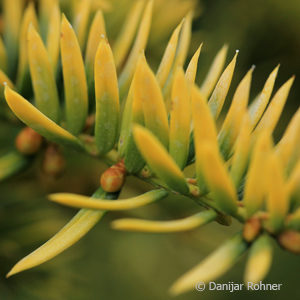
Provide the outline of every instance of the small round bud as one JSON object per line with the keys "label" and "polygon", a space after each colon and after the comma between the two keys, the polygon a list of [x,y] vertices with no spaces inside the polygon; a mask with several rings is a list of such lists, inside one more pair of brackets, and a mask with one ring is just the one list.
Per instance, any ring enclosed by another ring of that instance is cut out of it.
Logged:
{"label": "small round bud", "polygon": [[123,161],[120,161],[120,162],[107,169],[101,176],[100,179],[100,184],[104,191],[109,192],[116,192],[120,190],[124,184],[126,171]]}
{"label": "small round bud", "polygon": [[46,149],[43,162],[42,165],[42,169],[44,173],[48,175],[53,177],[57,177],[62,174],[65,169],[66,162],[63,156],[59,150],[57,146],[51,145]]}
{"label": "small round bud", "polygon": [[22,129],[18,135],[15,141],[15,145],[18,151],[23,154],[26,155],[31,155],[35,154],[40,150],[42,143],[42,136],[35,131],[29,127],[25,127],[27,128]]}
{"label": "small round bud", "polygon": [[141,171],[141,176],[144,178],[150,178],[152,174],[150,170],[146,165]]}
{"label": "small round bud", "polygon": [[117,169],[124,173],[125,175],[126,171],[126,168],[123,160],[120,161],[114,165],[110,167],[113,169]]}
{"label": "small round bud", "polygon": [[296,231],[290,230],[288,230],[283,232],[279,235],[278,240],[279,244],[284,248],[289,251],[296,254],[300,254],[300,233]]}
{"label": "small round bud", "polygon": [[249,219],[248,219],[244,226],[243,231],[243,237],[247,242],[251,242],[257,237],[261,230],[261,222],[259,219],[259,218],[254,217]]}
{"label": "small round bud", "polygon": [[89,131],[92,127],[93,129],[93,126],[95,122],[95,114],[91,114],[93,115],[89,115],[86,120],[86,122],[84,128],[84,132]]}
{"label": "small round bud", "polygon": [[190,184],[189,187],[189,191],[192,196],[197,197],[200,195],[199,188],[197,186]]}

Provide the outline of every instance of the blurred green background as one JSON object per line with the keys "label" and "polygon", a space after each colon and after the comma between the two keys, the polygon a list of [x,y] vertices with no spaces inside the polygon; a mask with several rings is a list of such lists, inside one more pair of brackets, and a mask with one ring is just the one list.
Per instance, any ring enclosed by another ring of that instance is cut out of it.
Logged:
{"label": "blurred green background", "polygon": [[[211,224],[191,232],[176,234],[146,234],[119,232],[113,231],[110,227],[111,220],[124,216],[132,216],[153,219],[172,219],[186,216],[198,209],[194,203],[172,198],[130,212],[109,214],[84,238],[76,245],[55,259],[41,266],[17,275],[9,279],[5,279],[5,275],[16,262],[49,238],[75,214],[76,210],[61,207],[46,200],[45,194],[61,191],[90,194],[96,189],[103,166],[95,160],[72,153],[68,157],[68,170],[65,176],[56,181],[44,178],[39,171],[39,159],[29,170],[0,184],[0,300],[29,300],[33,299],[58,300],[62,299],[87,300],[101,299],[106,300],[164,300],[171,299],[167,292],[169,286],[181,275],[199,262],[214,249],[240,228],[239,224],[235,223],[230,227],[223,227],[217,224]],[[191,50],[195,50],[202,40],[204,44],[200,59],[197,81],[201,82],[216,52],[227,42],[230,46],[228,61],[234,54],[235,48],[240,50],[237,69],[228,100],[230,98],[238,82],[252,64],[256,65],[251,96],[252,100],[262,87],[267,76],[277,64],[281,63],[276,89],[293,74],[300,75],[300,2],[296,0],[241,0],[202,0],[201,5],[201,16],[194,21],[194,35]],[[179,300],[208,299],[233,299],[246,298],[267,299],[300,298],[299,278],[300,258],[283,251],[274,244],[275,248],[273,266],[265,282],[284,284],[281,291],[249,292],[191,292],[175,298]],[[281,121],[276,131],[277,138],[285,128],[286,121],[299,106],[300,86],[297,77]],[[219,279],[220,284],[232,281],[238,283],[242,282],[246,256],[233,269]],[[0,138],[1,152],[12,146],[11,138],[17,131],[1,121],[0,126]],[[127,187],[122,193],[123,198],[149,189],[146,185],[129,178]]]}
{"label": "blurred green background", "polygon": [[[300,2],[293,0],[266,0],[262,1],[258,0],[218,0],[212,1],[206,0],[202,0],[202,16],[196,20],[194,24],[197,36],[197,40],[204,41],[203,51],[200,58],[200,69],[198,79],[202,79],[215,52],[225,43],[230,44],[228,61],[233,56],[236,49],[240,50],[237,67],[232,86],[235,87],[252,65],[256,66],[253,76],[253,81],[251,93],[252,100],[262,88],[265,81],[269,73],[280,63],[281,65],[275,87],[275,91],[287,80],[293,75],[297,76],[280,122],[277,128],[276,135],[277,138],[282,133],[289,118],[299,107],[300,83],[299,85],[300,69],[300,61],[299,57],[300,49],[300,40],[299,36],[300,20]],[[234,88],[232,88],[226,102],[234,92]],[[194,48],[198,45],[194,43]]]}

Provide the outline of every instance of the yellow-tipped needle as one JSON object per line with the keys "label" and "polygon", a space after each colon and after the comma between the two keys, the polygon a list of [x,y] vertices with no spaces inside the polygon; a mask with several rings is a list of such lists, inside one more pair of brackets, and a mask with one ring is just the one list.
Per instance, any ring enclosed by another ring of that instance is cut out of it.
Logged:
{"label": "yellow-tipped needle", "polygon": [[168,221],[152,221],[148,220],[128,219],[122,219],[116,220],[112,222],[112,228],[118,230],[127,231],[146,232],[159,233],[178,232],[191,230],[201,226],[210,222],[216,218],[217,216],[216,212],[212,211],[205,211],[191,216],[183,219]]}

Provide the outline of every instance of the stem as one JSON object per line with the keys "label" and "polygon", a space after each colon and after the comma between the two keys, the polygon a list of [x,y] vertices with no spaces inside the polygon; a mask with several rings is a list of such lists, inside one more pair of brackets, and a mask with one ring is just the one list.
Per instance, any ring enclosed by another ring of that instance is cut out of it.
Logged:
{"label": "stem", "polygon": [[[94,157],[102,159],[109,167],[117,163],[120,159],[117,150],[114,149],[112,150],[104,156],[100,157],[96,150],[94,143],[94,138],[86,135],[82,135],[81,138],[84,142],[86,152]],[[193,193],[184,195],[179,194],[184,197],[194,201],[199,205],[207,209],[212,209],[218,213],[222,218],[227,216],[217,205],[214,201],[209,198],[207,193],[203,194],[191,194]],[[169,192],[173,194],[178,195],[179,193],[172,190],[163,182],[159,179],[154,177],[149,177],[147,178],[139,174],[130,174],[141,180],[152,185],[157,188],[162,188]],[[239,208],[235,214],[231,215],[241,223],[244,223],[245,221],[243,210],[242,208]],[[190,190],[195,190],[196,186],[188,183]]]}
{"label": "stem", "polygon": [[[212,209],[215,211],[222,217],[226,216],[222,210],[218,207],[214,201],[209,198],[208,197],[206,193],[202,195],[195,196],[191,195],[180,195],[182,196],[189,199],[194,201],[195,202],[199,205],[207,209]],[[137,176],[136,174],[136,177],[158,188],[162,188],[173,194],[178,195],[178,193],[174,191],[169,188],[162,182],[158,179],[153,177],[151,178],[144,178],[141,176]],[[241,211],[238,210],[238,212],[232,216],[235,218],[241,223],[244,223],[245,220],[241,212]]]}

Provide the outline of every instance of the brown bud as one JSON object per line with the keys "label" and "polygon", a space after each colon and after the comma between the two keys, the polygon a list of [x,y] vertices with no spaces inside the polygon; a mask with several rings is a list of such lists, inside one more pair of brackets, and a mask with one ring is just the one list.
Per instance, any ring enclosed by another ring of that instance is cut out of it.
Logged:
{"label": "brown bud", "polygon": [[120,161],[120,162],[114,165],[109,168],[101,175],[100,180],[101,187],[102,187],[104,191],[109,192],[116,192],[120,190],[124,184],[126,172],[125,166],[123,161]]}
{"label": "brown bud", "polygon": [[143,178],[150,178],[152,174],[149,168],[147,167],[149,166],[145,166],[141,171],[141,173],[140,173]]}
{"label": "brown bud", "polygon": [[120,161],[114,165],[110,167],[113,169],[117,169],[124,173],[125,175],[126,171],[126,168],[124,162],[124,160],[122,160]]}
{"label": "brown bud", "polygon": [[261,222],[258,217],[255,217],[248,219],[244,226],[243,231],[243,235],[244,239],[248,242],[252,242],[259,234],[261,230]]}
{"label": "brown bud", "polygon": [[90,115],[87,117],[84,129],[85,132],[91,129],[93,126],[95,122],[95,114],[91,114],[93,115]]}
{"label": "brown bud", "polygon": [[197,180],[194,178],[187,178],[187,182],[191,184],[196,185],[197,184]]}
{"label": "brown bud", "polygon": [[288,230],[283,232],[279,235],[278,240],[279,244],[284,248],[289,251],[296,254],[300,254],[300,233],[296,231],[290,230]]}
{"label": "brown bud", "polygon": [[200,195],[200,192],[198,187],[194,185],[190,184],[189,187],[189,191],[192,196],[197,197]]}
{"label": "brown bud", "polygon": [[15,145],[18,151],[23,154],[26,155],[32,155],[36,153],[40,150],[42,143],[42,136],[35,131],[29,127],[25,127],[27,128],[22,129],[18,135],[15,141]]}
{"label": "brown bud", "polygon": [[65,160],[58,147],[54,145],[51,145],[46,149],[42,166],[42,169],[44,173],[51,176],[56,177],[62,174],[65,169]]}

